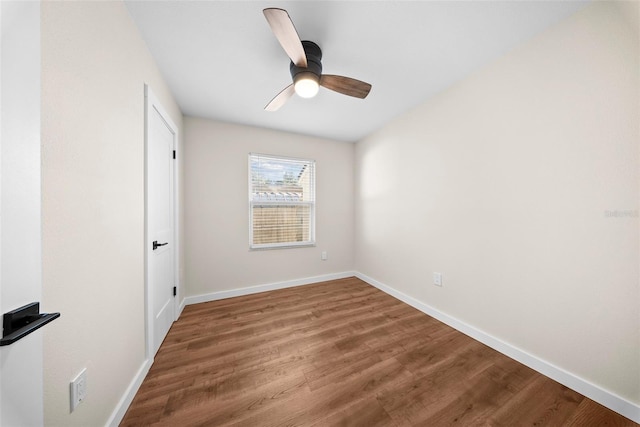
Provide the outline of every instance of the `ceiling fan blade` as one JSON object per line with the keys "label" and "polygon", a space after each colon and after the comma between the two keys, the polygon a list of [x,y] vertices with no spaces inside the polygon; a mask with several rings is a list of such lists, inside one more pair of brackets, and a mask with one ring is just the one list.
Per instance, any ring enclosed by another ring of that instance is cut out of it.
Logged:
{"label": "ceiling fan blade", "polygon": [[364,99],[369,93],[372,87],[370,84],[352,78],[335,75],[322,75],[320,81],[320,85],[331,90],[350,96]]}
{"label": "ceiling fan blade", "polygon": [[307,68],[307,63],[306,55],[298,34],[290,17],[286,10],[277,8],[267,8],[262,11],[274,34],[285,51],[293,63],[298,67]]}
{"label": "ceiling fan blade", "polygon": [[290,85],[286,87],[278,94],[263,108],[267,111],[277,111],[281,106],[285,104],[288,99],[292,97],[295,92],[294,84],[290,84]]}

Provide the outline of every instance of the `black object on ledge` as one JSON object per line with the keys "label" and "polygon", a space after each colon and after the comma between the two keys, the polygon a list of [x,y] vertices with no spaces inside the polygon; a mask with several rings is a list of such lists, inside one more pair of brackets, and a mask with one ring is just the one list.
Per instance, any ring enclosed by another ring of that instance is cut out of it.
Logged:
{"label": "black object on ledge", "polygon": [[60,313],[39,313],[39,302],[34,302],[4,314],[3,317],[3,335],[0,341],[0,346],[4,346],[9,345],[17,341],[57,318],[60,317]]}

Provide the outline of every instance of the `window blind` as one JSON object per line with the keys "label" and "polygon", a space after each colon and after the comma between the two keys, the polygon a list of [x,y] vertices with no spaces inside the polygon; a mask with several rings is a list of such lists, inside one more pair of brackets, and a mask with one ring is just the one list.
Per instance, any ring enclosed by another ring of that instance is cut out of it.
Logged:
{"label": "window blind", "polygon": [[315,162],[311,160],[298,159],[251,153],[249,157],[249,194],[250,216],[250,247],[254,249],[314,245],[315,241]]}

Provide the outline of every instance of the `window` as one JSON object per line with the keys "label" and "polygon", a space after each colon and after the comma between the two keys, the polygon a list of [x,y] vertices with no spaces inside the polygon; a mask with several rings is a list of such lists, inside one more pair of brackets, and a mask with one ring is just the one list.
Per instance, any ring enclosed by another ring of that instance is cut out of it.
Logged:
{"label": "window", "polygon": [[249,192],[250,214],[250,248],[255,249],[315,245],[315,161],[309,160],[297,159],[250,153],[249,158]]}

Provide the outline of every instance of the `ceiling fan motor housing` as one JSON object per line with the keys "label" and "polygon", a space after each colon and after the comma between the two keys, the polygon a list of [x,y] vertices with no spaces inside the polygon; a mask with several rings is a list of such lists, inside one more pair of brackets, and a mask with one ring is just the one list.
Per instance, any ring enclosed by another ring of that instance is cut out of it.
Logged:
{"label": "ceiling fan motor housing", "polygon": [[313,73],[317,78],[319,80],[322,73],[322,63],[321,65],[322,52],[319,46],[315,43],[311,41],[301,41],[307,58],[307,68],[296,66],[292,61],[290,65],[290,72],[293,80],[296,81],[296,76],[302,73]]}

